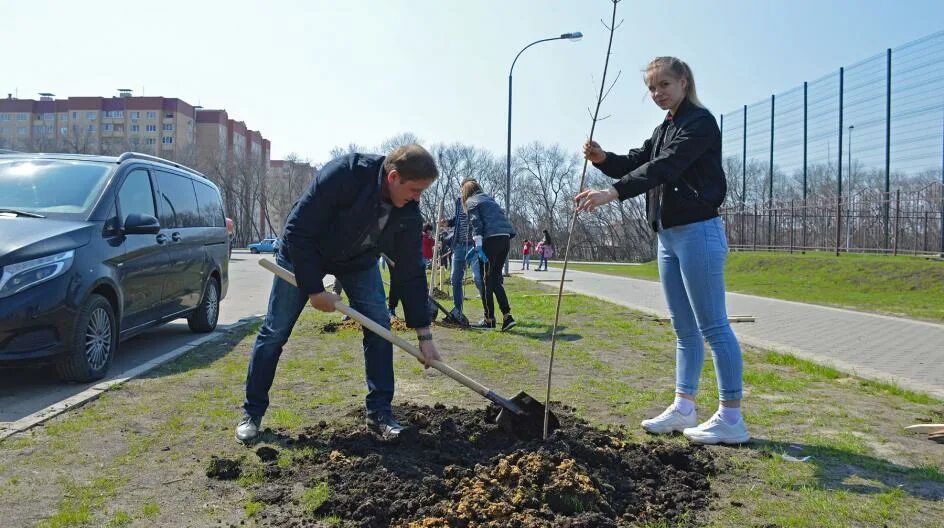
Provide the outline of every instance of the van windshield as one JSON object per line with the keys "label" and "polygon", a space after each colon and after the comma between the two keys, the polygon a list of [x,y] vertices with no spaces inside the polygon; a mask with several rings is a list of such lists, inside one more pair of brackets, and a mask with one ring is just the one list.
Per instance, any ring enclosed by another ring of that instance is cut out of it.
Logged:
{"label": "van windshield", "polygon": [[94,206],[113,168],[109,164],[82,161],[37,159],[9,159],[0,161],[0,211],[17,211],[55,217],[86,217]]}

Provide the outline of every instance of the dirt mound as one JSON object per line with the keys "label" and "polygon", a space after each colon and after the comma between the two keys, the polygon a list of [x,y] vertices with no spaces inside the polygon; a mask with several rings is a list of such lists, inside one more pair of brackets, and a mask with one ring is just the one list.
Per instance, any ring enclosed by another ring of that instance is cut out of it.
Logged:
{"label": "dirt mound", "polygon": [[[320,333],[335,333],[341,331],[352,330],[361,331],[362,326],[354,320],[349,319],[342,321],[331,321],[323,325],[320,329]],[[400,331],[405,331],[410,330],[402,319],[391,319],[391,330],[395,332]]]}
{"label": "dirt mound", "polygon": [[560,407],[554,409],[564,425],[547,440],[522,440],[491,423],[498,411],[495,407],[479,410],[405,405],[395,412],[409,428],[396,443],[386,442],[365,431],[358,411],[350,414],[342,429],[331,429],[322,423],[283,443],[292,449],[311,448],[315,454],[298,458],[279,471],[265,471],[265,481],[253,492],[265,496],[267,504],[262,524],[274,526],[315,527],[325,516],[340,519],[340,526],[420,528],[457,527],[521,528],[580,527],[613,527],[641,523],[691,524],[699,511],[707,507],[710,496],[708,476],[715,468],[708,450],[693,446],[662,443],[627,444],[612,431],[595,429]]}

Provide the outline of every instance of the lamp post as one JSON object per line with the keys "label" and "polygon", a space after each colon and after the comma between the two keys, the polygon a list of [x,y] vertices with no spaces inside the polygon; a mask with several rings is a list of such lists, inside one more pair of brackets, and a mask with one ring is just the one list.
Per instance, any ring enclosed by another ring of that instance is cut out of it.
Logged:
{"label": "lamp post", "polygon": [[[580,40],[583,36],[581,32],[563,33],[557,37],[542,39],[532,42],[520,50],[516,56],[509,70],[508,83],[508,111],[507,134],[506,165],[505,212],[511,219],[510,202],[510,170],[511,148],[512,99],[512,89],[513,69],[518,59],[525,50],[536,44],[544,42],[559,40],[568,40],[575,41]],[[509,263],[506,259],[504,272],[505,276],[509,274]]]}

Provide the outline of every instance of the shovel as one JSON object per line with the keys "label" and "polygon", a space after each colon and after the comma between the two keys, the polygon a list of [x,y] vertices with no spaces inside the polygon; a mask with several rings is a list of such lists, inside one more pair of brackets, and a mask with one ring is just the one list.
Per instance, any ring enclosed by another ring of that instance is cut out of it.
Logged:
{"label": "shovel", "polygon": [[[443,362],[434,359],[429,365],[498,406],[501,410],[496,418],[495,423],[522,438],[535,438],[541,435],[546,410],[544,405],[523,391],[509,399],[505,398]],[[419,349],[401,337],[396,335],[346,304],[337,301],[334,308],[423,362],[423,356]],[[267,259],[259,259],[259,264],[280,278],[297,287],[296,279],[292,272]],[[557,429],[560,425],[557,417],[547,410],[550,418],[549,430]]]}

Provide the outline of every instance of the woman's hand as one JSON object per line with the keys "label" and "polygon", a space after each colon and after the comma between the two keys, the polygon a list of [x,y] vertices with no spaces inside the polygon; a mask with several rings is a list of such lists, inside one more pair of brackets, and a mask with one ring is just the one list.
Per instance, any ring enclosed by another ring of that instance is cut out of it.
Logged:
{"label": "woman's hand", "polygon": [[591,212],[601,205],[617,200],[619,197],[615,188],[609,187],[610,188],[599,190],[588,189],[576,195],[574,199],[578,212]]}
{"label": "woman's hand", "polygon": [[588,140],[584,145],[583,150],[584,158],[595,164],[602,163],[606,158],[606,153],[597,142]]}

